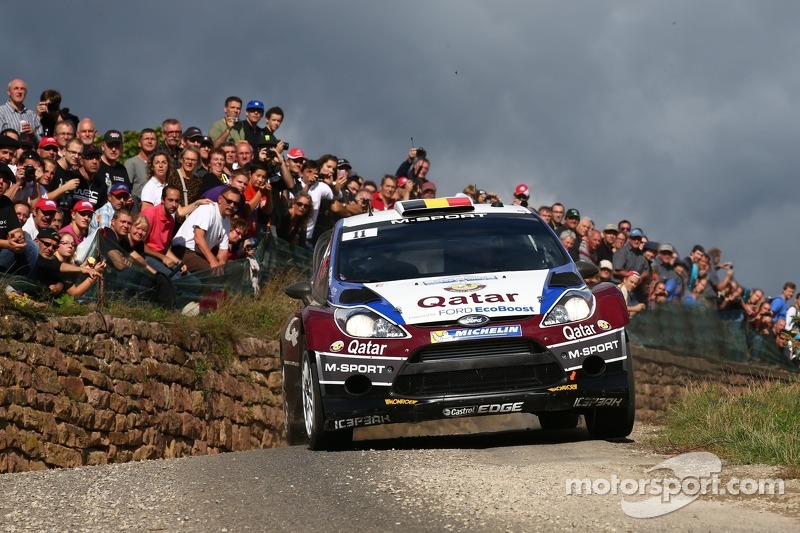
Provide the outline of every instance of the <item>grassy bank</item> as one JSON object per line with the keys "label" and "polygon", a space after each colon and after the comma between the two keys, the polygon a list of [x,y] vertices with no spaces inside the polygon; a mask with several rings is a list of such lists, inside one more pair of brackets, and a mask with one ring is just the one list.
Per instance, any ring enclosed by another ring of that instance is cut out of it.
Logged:
{"label": "grassy bank", "polygon": [[800,470],[800,382],[788,383],[759,383],[751,385],[747,391],[743,393],[713,385],[695,385],[690,387],[666,413],[664,434],[658,443],[668,447],[670,452],[679,453],[692,450],[707,450],[735,463],[787,466],[787,474],[797,476]]}
{"label": "grassy bank", "polygon": [[[220,302],[216,311],[188,317],[176,311],[167,311],[144,303],[138,304],[131,300],[120,301],[110,300],[100,312],[117,317],[150,322],[158,322],[175,331],[197,330],[209,336],[214,344],[217,351],[224,355],[230,354],[234,340],[244,336],[252,336],[271,339],[276,338],[282,325],[298,306],[297,302],[284,294],[283,290],[286,285],[300,278],[298,273],[292,271],[279,274],[263,286],[258,298],[236,296]],[[97,310],[94,304],[88,305],[76,303],[71,297],[62,298],[42,310],[15,306],[3,294],[0,298],[0,312],[20,313],[34,318],[50,315],[69,316],[85,315]]]}

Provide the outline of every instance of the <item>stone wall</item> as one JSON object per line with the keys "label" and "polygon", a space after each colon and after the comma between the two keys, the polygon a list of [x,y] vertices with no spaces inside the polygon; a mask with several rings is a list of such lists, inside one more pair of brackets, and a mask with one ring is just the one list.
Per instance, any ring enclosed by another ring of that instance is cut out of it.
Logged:
{"label": "stone wall", "polygon": [[60,317],[38,322],[21,316],[0,316],[0,473],[206,454],[269,447],[280,445],[283,421],[278,343],[246,338],[237,344],[235,357],[212,354],[208,339],[194,332],[176,333],[158,323],[135,322],[94,313],[86,317]]}
{"label": "stone wall", "polygon": [[763,367],[745,364],[715,361],[699,357],[690,357],[659,350],[649,349],[632,344],[631,348],[634,358],[634,368],[636,384],[636,416],[638,420],[650,421],[657,420],[675,398],[691,384],[710,383],[734,390],[744,391],[755,382],[789,381],[796,378],[797,374],[778,368]]}

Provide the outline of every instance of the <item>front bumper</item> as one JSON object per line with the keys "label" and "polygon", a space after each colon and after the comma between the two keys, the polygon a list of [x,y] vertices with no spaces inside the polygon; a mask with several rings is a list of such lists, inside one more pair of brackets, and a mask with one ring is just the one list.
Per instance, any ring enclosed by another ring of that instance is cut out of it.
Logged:
{"label": "front bumper", "polygon": [[[447,352],[439,351],[431,354],[421,350],[399,364],[372,365],[380,368],[380,379],[365,391],[355,394],[348,388],[347,381],[335,380],[323,381],[322,394],[326,431],[387,424],[513,413],[539,413],[561,411],[585,412],[598,408],[627,408],[633,401],[631,366],[624,330],[619,330],[617,348],[594,358],[591,373],[558,350],[549,350],[534,341],[518,344],[513,351],[495,342],[495,353],[491,352],[491,347],[477,343],[469,344],[476,351],[474,356],[449,357]],[[327,360],[323,354],[318,354],[318,364],[325,366]]]}

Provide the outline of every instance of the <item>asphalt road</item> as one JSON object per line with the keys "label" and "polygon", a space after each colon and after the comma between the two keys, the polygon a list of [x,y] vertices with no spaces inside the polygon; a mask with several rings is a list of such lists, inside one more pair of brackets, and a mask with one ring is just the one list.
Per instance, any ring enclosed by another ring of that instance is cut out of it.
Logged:
{"label": "asphalt road", "polygon": [[[690,531],[800,531],[800,489],[796,480],[786,480],[786,497],[704,497],[675,512],[658,518],[637,519],[626,516],[620,508],[621,495],[566,495],[565,482],[569,478],[647,477],[645,470],[665,460],[645,444],[650,427],[638,426],[631,439],[622,442],[590,441],[582,429],[547,433],[537,429],[476,435],[357,441],[354,450],[342,452],[310,452],[304,446],[181,459],[0,476],[0,531],[378,531],[396,532],[577,530],[656,531],[675,529]],[[775,468],[724,466],[722,476],[776,477]]]}

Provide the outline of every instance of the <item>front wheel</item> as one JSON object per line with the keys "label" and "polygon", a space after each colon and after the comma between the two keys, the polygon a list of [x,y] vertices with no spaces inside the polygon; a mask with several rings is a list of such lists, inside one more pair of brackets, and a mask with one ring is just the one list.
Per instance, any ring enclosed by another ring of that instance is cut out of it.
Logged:
{"label": "front wheel", "polygon": [[[305,430],[303,419],[302,406],[299,396],[299,384],[295,381],[287,384],[287,372],[285,362],[282,367],[283,397],[284,395],[284,413],[286,437],[286,441],[289,446],[299,445],[307,442],[307,436]],[[296,374],[296,368],[294,373]]]}
{"label": "front wheel", "polygon": [[627,437],[632,431],[634,423],[634,410],[631,408],[610,408],[595,408],[585,414],[585,418],[588,431],[591,437],[595,439],[611,439]]}
{"label": "front wheel", "polygon": [[327,433],[324,428],[324,412],[322,404],[321,393],[316,367],[311,363],[309,354],[306,352],[303,357],[301,381],[302,385],[302,398],[305,427],[309,442],[309,447],[313,450],[328,450],[345,448],[352,443],[352,428]]}

